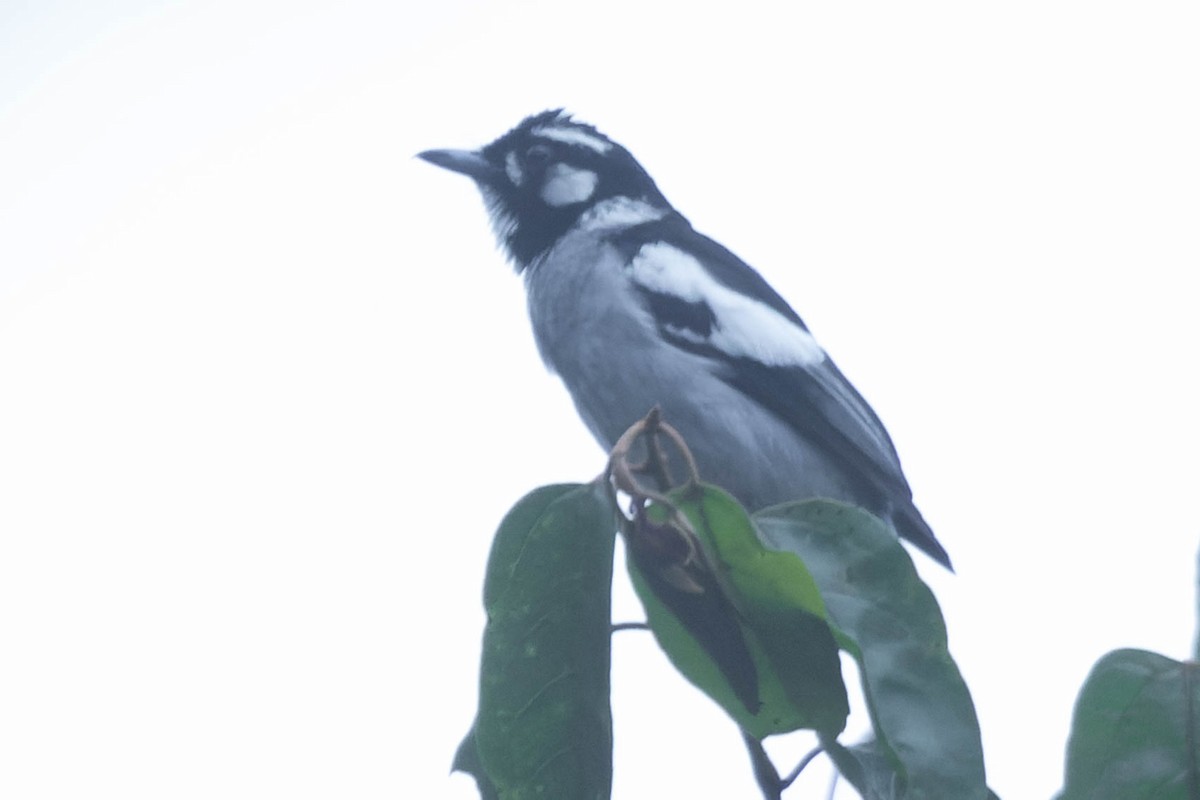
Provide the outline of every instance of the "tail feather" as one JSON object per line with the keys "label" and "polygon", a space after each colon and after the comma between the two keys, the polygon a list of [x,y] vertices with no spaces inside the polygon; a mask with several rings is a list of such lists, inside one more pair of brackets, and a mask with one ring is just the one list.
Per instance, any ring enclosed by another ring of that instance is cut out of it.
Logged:
{"label": "tail feather", "polygon": [[915,506],[910,503],[905,507],[896,510],[891,517],[899,535],[914,545],[950,571],[954,572],[949,555],[936,538],[932,530]]}

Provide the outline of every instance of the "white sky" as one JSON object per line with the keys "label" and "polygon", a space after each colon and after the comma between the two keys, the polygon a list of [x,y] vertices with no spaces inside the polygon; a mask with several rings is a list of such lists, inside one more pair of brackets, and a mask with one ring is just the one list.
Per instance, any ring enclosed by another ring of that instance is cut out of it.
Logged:
{"label": "white sky", "polygon": [[[1110,648],[1136,645],[1184,658],[1192,648],[1200,445],[1196,266],[1200,261],[1200,8],[1185,2],[858,3],[729,5],[529,2],[4,2],[0,10],[0,795],[6,798],[475,797],[470,780],[445,773],[474,709],[482,569],[492,530],[522,492],[546,482],[590,479],[603,460],[531,346],[520,284],[495,252],[481,205],[469,183],[410,157],[422,148],[482,145],[531,112],[563,104],[628,146],[691,221],[753,263],[792,303],[891,428],[922,509],[959,567],[954,577],[921,560],[948,619],[952,648],[977,700],[992,786],[1007,800],[1046,797],[1058,786],[1071,702],[1091,663]],[[645,635],[621,634],[615,646],[616,796],[757,797],[733,724],[671,672]],[[827,775],[818,771],[790,797],[824,797]],[[618,617],[638,615],[622,585]]]}

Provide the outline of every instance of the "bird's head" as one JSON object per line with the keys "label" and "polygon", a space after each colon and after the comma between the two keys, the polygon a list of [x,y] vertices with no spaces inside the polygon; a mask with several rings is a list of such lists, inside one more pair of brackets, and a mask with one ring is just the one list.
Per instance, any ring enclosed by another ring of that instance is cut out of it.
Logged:
{"label": "bird's head", "polygon": [[520,271],[546,253],[562,236],[589,213],[605,208],[605,201],[638,203],[661,214],[670,207],[648,174],[627,150],[589,125],[574,120],[560,108],[534,115],[480,150],[429,150],[418,154],[421,159],[473,178],[482,192],[497,238]]}

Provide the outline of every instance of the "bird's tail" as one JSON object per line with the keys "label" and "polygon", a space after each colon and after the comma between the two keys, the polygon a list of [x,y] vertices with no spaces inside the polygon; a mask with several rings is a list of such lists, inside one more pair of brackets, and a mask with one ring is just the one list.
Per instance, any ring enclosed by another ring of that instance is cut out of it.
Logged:
{"label": "bird's tail", "polygon": [[954,572],[948,553],[938,541],[929,525],[924,519],[915,505],[910,503],[905,507],[896,510],[891,517],[899,535],[913,544],[936,561],[952,572]]}

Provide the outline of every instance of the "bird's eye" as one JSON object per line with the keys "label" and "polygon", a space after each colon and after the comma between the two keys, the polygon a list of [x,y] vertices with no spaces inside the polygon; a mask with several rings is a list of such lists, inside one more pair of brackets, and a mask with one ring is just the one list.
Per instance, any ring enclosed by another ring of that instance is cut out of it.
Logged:
{"label": "bird's eye", "polygon": [[540,144],[535,144],[526,151],[524,160],[526,165],[530,167],[539,167],[543,166],[550,160],[551,152],[547,146]]}

